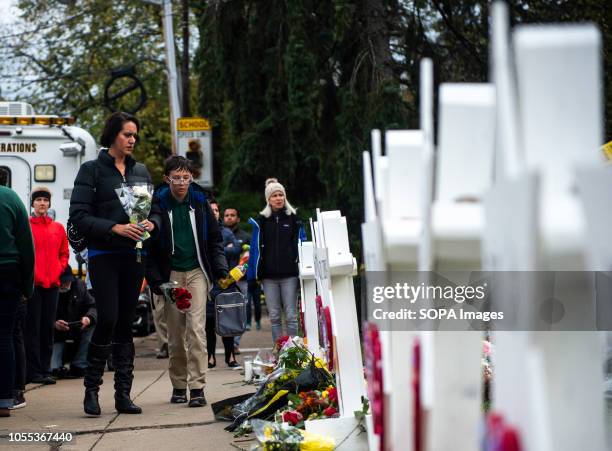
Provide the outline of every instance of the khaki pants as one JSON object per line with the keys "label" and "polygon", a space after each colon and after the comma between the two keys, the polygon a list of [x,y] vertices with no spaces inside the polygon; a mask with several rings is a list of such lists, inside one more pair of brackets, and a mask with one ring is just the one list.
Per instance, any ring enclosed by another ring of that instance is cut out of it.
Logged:
{"label": "khaki pants", "polygon": [[170,280],[178,282],[179,286],[188,289],[192,295],[191,307],[184,312],[179,311],[174,304],[167,303],[166,308],[166,316],[168,331],[169,357],[169,373],[173,389],[202,389],[205,384],[205,374],[207,366],[207,360],[205,326],[206,304],[208,288],[205,276],[200,268],[185,272],[171,271]]}
{"label": "khaki pants", "polygon": [[153,302],[155,306],[153,310],[153,317],[159,349],[161,349],[163,345],[167,345],[168,343],[167,323],[166,318],[166,302],[163,296],[153,294]]}

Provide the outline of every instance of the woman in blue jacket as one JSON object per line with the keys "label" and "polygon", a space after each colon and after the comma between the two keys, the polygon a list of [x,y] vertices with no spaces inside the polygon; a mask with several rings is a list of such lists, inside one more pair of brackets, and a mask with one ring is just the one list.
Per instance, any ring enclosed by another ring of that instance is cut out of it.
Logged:
{"label": "woman in blue jacket", "polygon": [[247,277],[251,280],[256,279],[261,280],[272,327],[272,337],[275,342],[282,334],[281,316],[284,311],[287,325],[287,335],[292,336],[297,335],[298,330],[297,307],[298,273],[298,238],[300,234],[300,224],[296,215],[296,211],[287,200],[284,186],[274,178],[270,178],[266,182],[265,192],[266,206],[261,212],[257,220],[249,219],[254,228]]}

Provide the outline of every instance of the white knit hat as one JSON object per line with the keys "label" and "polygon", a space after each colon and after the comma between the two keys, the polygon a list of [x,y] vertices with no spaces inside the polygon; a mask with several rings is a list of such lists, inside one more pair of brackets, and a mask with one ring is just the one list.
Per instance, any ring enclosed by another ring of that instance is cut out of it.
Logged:
{"label": "white knit hat", "polygon": [[296,209],[292,207],[287,198],[285,189],[283,185],[275,178],[268,178],[265,183],[265,189],[266,207],[259,213],[268,218],[272,213],[272,211],[269,202],[270,197],[276,192],[280,192],[284,195],[285,199],[285,211],[287,215],[296,214]]}

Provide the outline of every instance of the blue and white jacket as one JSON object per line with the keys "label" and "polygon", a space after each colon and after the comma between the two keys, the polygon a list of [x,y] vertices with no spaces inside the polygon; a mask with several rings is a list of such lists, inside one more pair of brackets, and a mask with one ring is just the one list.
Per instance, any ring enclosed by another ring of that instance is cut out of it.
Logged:
{"label": "blue and white jacket", "polygon": [[288,214],[284,210],[279,214],[272,214],[267,217],[261,214],[257,219],[249,218],[249,222],[253,227],[249,257],[249,265],[247,271],[247,280],[260,280],[266,278],[281,278],[298,276],[298,241],[306,239],[305,233],[300,221],[295,214]]}

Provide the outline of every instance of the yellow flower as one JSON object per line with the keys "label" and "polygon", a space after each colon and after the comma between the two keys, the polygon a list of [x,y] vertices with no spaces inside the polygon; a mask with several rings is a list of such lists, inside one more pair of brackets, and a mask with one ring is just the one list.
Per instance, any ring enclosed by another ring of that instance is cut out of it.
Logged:
{"label": "yellow flower", "polygon": [[268,426],[264,428],[264,435],[265,439],[269,439],[272,438],[272,427]]}
{"label": "yellow flower", "polygon": [[321,397],[324,399],[327,398],[328,394],[328,392],[329,391],[325,390],[321,393]]}
{"label": "yellow flower", "polygon": [[327,366],[323,360],[317,357],[316,359],[315,357],[315,366],[318,368],[322,368],[327,369]]}

